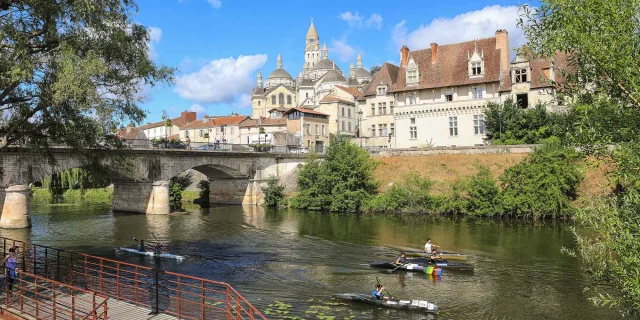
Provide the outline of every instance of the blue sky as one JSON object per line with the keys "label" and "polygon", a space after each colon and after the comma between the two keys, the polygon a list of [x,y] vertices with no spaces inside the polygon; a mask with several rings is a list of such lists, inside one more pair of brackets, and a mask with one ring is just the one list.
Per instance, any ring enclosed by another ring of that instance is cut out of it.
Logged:
{"label": "blue sky", "polygon": [[176,83],[170,86],[159,86],[147,91],[145,101],[139,105],[149,113],[145,122],[159,121],[164,109],[171,116],[178,116],[181,111],[190,110],[203,114],[227,115],[233,112],[251,115],[250,93],[256,82],[256,73],[261,70],[264,78],[275,69],[277,54],[281,54],[284,68],[295,78],[302,69],[305,37],[312,17],[322,42],[326,42],[329,49],[329,57],[347,74],[350,62],[361,52],[365,69],[385,62],[398,63],[400,47],[405,43],[412,50],[428,47],[431,42],[446,44],[493,36],[498,28],[508,29],[512,48],[525,42],[522,32],[516,28],[519,2],[503,0],[481,1],[409,1],[401,2],[370,0],[334,1],[293,1],[197,0],[138,0],[139,9],[133,20],[150,28],[150,55],[158,63],[178,68]]}

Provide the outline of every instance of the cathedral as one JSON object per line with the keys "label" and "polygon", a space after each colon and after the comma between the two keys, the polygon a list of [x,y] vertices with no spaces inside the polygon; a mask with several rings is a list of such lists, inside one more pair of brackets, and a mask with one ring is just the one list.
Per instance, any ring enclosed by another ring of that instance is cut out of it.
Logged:
{"label": "cathedral", "polygon": [[276,69],[269,74],[263,83],[262,73],[258,71],[257,80],[257,87],[252,90],[252,118],[267,117],[270,110],[277,109],[282,112],[294,107],[300,106],[304,108],[313,109],[317,107],[322,99],[334,90],[334,86],[363,88],[372,78],[370,72],[363,68],[360,53],[357,57],[356,66],[351,62],[347,78],[333,60],[329,59],[326,43],[321,48],[319,36],[312,21],[307,33],[304,54],[304,64],[300,73],[295,80],[287,71],[282,68],[282,59],[279,54],[277,58]]}

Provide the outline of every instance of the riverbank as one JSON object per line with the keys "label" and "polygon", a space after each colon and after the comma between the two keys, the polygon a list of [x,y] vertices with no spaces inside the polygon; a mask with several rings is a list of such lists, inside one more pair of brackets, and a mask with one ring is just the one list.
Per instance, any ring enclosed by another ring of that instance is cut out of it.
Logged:
{"label": "riverbank", "polygon": [[[111,202],[113,198],[113,187],[105,187],[107,188],[102,188],[79,190],[66,190],[62,196],[65,202],[74,202],[82,200],[89,202]],[[53,198],[48,189],[44,188],[33,188],[32,201],[41,202],[45,202],[52,203]],[[182,193],[182,203],[193,203],[193,201],[199,197],[199,190],[184,190]]]}

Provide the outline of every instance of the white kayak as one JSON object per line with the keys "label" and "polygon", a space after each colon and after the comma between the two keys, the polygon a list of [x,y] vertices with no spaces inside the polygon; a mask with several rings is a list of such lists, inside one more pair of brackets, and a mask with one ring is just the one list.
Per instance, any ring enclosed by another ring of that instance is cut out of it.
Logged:
{"label": "white kayak", "polygon": [[184,256],[181,256],[167,253],[163,253],[157,254],[153,252],[149,251],[142,252],[137,250],[138,249],[130,248],[126,248],[122,247],[118,250],[125,252],[141,255],[159,258],[182,260],[184,259]]}

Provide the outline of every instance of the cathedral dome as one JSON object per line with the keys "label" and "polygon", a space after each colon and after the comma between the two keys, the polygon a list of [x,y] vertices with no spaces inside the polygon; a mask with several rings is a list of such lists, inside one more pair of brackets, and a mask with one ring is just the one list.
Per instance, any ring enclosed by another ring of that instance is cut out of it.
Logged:
{"label": "cathedral dome", "polygon": [[372,78],[371,75],[371,73],[365,69],[361,67],[355,69],[355,73],[356,77],[368,78]]}
{"label": "cathedral dome", "polygon": [[312,70],[332,69],[339,70],[340,70],[338,66],[332,61],[326,58],[324,58],[316,63],[312,68]]}
{"label": "cathedral dome", "polygon": [[345,78],[339,71],[335,70],[331,70],[323,77],[321,81],[322,83],[329,82],[347,82]]}
{"label": "cathedral dome", "polygon": [[272,73],[271,72],[267,78],[268,79],[284,78],[293,80],[292,76],[286,71],[285,70],[281,68],[276,68]]}

